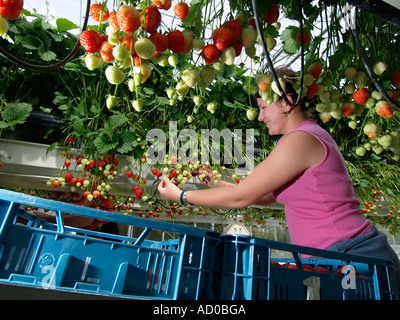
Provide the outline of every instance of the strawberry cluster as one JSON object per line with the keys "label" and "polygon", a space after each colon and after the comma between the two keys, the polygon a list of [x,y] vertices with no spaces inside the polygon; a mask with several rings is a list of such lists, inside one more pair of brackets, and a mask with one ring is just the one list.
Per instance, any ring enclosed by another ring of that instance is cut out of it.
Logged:
{"label": "strawberry cluster", "polygon": [[[61,156],[65,158],[64,165],[58,176],[51,176],[46,186],[55,188],[64,187],[70,187],[71,192],[75,192],[78,188],[84,191],[83,195],[90,201],[99,198],[107,198],[111,195],[112,187],[110,182],[118,173],[117,167],[118,163],[118,160],[112,152],[96,160],[87,158],[81,155],[77,155],[74,160],[71,152],[62,152]],[[81,174],[74,177],[73,173],[77,171]],[[75,161],[72,169],[71,167],[72,163],[71,160]]]}

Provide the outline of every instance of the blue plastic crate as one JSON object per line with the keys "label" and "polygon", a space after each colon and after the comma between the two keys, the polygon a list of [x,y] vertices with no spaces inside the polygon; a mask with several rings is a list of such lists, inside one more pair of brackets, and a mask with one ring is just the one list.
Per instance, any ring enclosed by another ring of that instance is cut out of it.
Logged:
{"label": "blue plastic crate", "polygon": [[[20,284],[48,289],[67,290],[114,296],[147,298],[152,299],[213,299],[212,285],[214,280],[215,262],[215,253],[219,240],[220,233],[198,228],[151,220],[54,201],[0,189],[0,282],[8,284]],[[65,226],[63,220],[63,213],[85,216],[131,226],[141,230],[140,236],[132,238]],[[25,205],[55,211],[57,223],[53,224],[42,220],[24,210]],[[176,239],[164,241],[152,241],[147,238],[151,230],[164,231],[175,235]],[[22,216],[28,223],[22,224],[17,222]]]}
{"label": "blue plastic crate", "polygon": [[[311,299],[332,300],[371,300],[392,299],[389,277],[390,261],[332,252],[252,237],[236,235],[225,235],[220,237],[220,242],[215,285],[216,297],[223,300],[303,300]],[[277,253],[284,253],[291,258],[279,259],[275,258]],[[313,259],[302,259],[303,255],[313,256]],[[346,266],[342,275],[341,269],[337,272],[342,266]]]}

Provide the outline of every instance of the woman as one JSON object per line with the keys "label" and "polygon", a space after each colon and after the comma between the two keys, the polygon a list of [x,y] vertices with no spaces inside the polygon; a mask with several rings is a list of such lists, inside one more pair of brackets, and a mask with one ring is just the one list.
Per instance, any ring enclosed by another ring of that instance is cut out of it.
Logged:
{"label": "woman", "polygon": [[[269,156],[258,165],[241,183],[237,185],[222,183],[216,188],[202,190],[180,191],[166,176],[158,186],[159,194],[170,200],[216,208],[242,208],[252,205],[266,206],[278,201],[285,205],[285,214],[292,243],[299,245],[382,258],[392,260],[396,265],[396,270],[392,274],[392,289],[398,291],[398,278],[394,273],[399,273],[400,264],[397,256],[389,245],[385,236],[379,233],[369,220],[365,218],[354,193],[353,184],[347,170],[344,159],[332,137],[312,119],[309,119],[306,104],[310,102],[302,99],[299,105],[292,108],[283,98],[269,104],[257,96],[259,111],[258,120],[264,122],[270,135],[283,135]],[[285,93],[292,104],[298,99],[294,87],[296,74],[288,68],[281,68],[276,70],[277,75],[285,82]],[[212,176],[208,172],[206,182],[211,185]]]}

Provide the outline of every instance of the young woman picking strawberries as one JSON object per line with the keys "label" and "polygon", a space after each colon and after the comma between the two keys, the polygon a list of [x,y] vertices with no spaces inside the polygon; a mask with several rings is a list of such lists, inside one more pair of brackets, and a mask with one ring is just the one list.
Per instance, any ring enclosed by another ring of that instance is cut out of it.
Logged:
{"label": "young woman picking strawberries", "polygon": [[[173,201],[217,208],[242,208],[252,205],[267,206],[277,201],[285,205],[285,213],[292,243],[299,245],[382,258],[392,260],[395,265],[392,275],[392,290],[399,294],[400,264],[398,257],[389,245],[385,236],[377,231],[370,221],[364,217],[353,189],[353,184],[347,170],[344,159],[332,137],[312,119],[311,120],[305,107],[306,102],[303,98],[299,105],[293,108],[282,99],[269,104],[257,96],[259,111],[258,120],[264,122],[270,135],[282,135],[276,146],[267,158],[256,167],[241,183],[236,185],[220,181],[216,187],[209,189],[182,191],[165,177],[158,186],[158,190],[163,197]],[[277,74],[285,83],[285,92],[292,104],[298,98],[294,86],[296,73],[287,68],[276,69]],[[206,182],[209,186],[215,186],[209,170],[205,170]]]}

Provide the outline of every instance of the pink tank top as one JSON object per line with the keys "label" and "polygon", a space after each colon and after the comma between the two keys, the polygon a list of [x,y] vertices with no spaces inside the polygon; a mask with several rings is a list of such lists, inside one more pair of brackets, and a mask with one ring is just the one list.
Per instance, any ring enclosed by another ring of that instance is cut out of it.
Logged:
{"label": "pink tank top", "polygon": [[352,181],[350,177],[343,157],[331,135],[318,125],[315,120],[306,120],[290,133],[294,131],[303,131],[310,134],[320,141],[325,150],[325,157],[319,165],[307,170],[277,190],[272,193],[276,200],[284,205],[290,237],[293,244],[325,249],[339,241],[347,240],[368,232],[372,230],[372,223],[364,217],[360,204],[355,195]]}

